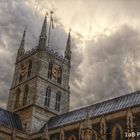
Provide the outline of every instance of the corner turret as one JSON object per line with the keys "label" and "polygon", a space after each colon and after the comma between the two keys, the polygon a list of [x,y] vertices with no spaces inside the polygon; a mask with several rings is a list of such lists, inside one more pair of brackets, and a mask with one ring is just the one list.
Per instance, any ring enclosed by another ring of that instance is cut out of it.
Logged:
{"label": "corner turret", "polygon": [[70,35],[71,30],[71,28],[68,35],[68,37],[66,47],[65,53],[65,57],[70,63],[71,61],[71,33]]}
{"label": "corner turret", "polygon": [[17,57],[23,56],[25,52],[25,40],[26,32],[26,28],[25,28],[21,42],[20,47],[19,46]]}
{"label": "corner turret", "polygon": [[47,15],[46,13],[45,17],[42,28],[39,40],[39,45],[38,46],[39,50],[44,50],[46,47],[47,37],[46,32],[47,34]]}

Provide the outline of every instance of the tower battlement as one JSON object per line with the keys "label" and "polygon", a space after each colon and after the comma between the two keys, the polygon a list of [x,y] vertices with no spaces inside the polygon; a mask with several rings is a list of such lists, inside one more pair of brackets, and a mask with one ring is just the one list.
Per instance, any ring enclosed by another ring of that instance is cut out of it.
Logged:
{"label": "tower battlement", "polygon": [[17,58],[17,62],[19,62],[23,60],[24,59],[25,59],[35,53],[38,49],[36,48],[32,48],[31,50],[25,51],[25,53]]}
{"label": "tower battlement", "polygon": [[[62,62],[62,63],[69,64],[69,62],[64,56],[59,54],[58,52],[51,48],[47,47],[46,46],[45,53],[49,55],[55,59],[56,59]],[[31,50],[25,51],[25,53],[17,59],[19,60],[17,61],[21,61],[26,58],[38,51],[38,48],[32,48]]]}
{"label": "tower battlement", "polygon": [[55,58],[66,64],[68,64],[68,60],[62,55],[61,55],[56,51],[51,48],[46,48],[46,53],[50,55],[54,58]]}

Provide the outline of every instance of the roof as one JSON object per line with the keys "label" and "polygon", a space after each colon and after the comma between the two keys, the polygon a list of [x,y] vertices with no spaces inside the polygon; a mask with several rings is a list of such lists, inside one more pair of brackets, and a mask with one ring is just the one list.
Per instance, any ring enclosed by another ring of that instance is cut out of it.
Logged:
{"label": "roof", "polygon": [[12,112],[10,112],[1,108],[0,109],[0,124],[6,125],[6,126],[20,130],[23,130],[22,125],[20,119],[18,115]]}
{"label": "roof", "polygon": [[123,109],[132,107],[136,105],[140,105],[140,91],[139,91],[132,93],[121,96],[108,100],[98,103],[76,110],[60,115],[53,117],[49,120],[48,124],[48,128],[50,129],[58,127],[72,123],[76,123],[77,122],[85,119],[87,114],[87,110],[88,108],[88,113],[90,117],[96,117],[98,116],[107,114],[112,112],[121,110]]}

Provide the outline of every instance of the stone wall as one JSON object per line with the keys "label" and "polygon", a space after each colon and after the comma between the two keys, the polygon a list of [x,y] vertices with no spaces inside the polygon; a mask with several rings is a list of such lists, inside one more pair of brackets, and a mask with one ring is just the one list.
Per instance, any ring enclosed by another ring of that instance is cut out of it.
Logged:
{"label": "stone wall", "polygon": [[21,131],[16,130],[12,128],[5,126],[1,124],[0,127],[0,140],[23,140],[28,138],[29,136],[25,133]]}

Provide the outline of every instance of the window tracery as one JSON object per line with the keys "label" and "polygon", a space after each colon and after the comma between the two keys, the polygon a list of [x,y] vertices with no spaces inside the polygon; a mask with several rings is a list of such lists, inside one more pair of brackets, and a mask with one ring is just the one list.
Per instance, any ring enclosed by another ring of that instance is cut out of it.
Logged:
{"label": "window tracery", "polygon": [[52,77],[52,73],[53,63],[51,62],[49,63],[48,72],[48,78],[51,79]]}
{"label": "window tracery", "polygon": [[32,61],[30,59],[28,67],[27,77],[30,77],[31,76],[32,68]]}
{"label": "window tracery", "polygon": [[27,84],[24,88],[23,103],[23,107],[24,106],[27,104],[28,94],[29,88]]}
{"label": "window tracery", "polygon": [[46,90],[45,101],[45,106],[49,107],[50,106],[50,102],[51,92],[51,88],[49,86]]}
{"label": "window tracery", "polygon": [[56,101],[55,106],[55,110],[59,112],[60,110],[60,106],[61,98],[61,94],[62,93],[58,92],[56,94]]}
{"label": "window tracery", "polygon": [[68,140],[76,140],[76,137],[73,135],[69,137]]}
{"label": "window tracery", "polygon": [[123,139],[123,135],[122,128],[119,124],[116,124],[113,128],[112,134],[113,140],[122,140]]}
{"label": "window tracery", "polygon": [[16,90],[15,99],[15,107],[13,108],[17,109],[19,106],[20,95],[20,91],[21,92],[19,88]]}

